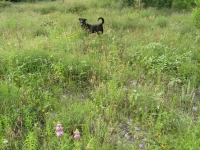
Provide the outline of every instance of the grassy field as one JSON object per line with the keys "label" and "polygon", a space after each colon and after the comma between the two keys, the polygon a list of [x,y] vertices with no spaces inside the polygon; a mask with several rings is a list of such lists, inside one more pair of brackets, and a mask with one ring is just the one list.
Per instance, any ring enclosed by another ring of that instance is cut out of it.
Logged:
{"label": "grassy field", "polygon": [[[192,18],[192,12],[177,12],[173,10],[165,9],[159,10],[152,8],[145,9],[136,5],[135,8],[124,7],[119,3],[112,1],[82,0],[64,1],[28,3],[14,3],[7,7],[0,9],[0,138],[0,150],[135,150],[139,149],[152,150],[198,150],[200,146],[199,110],[200,94],[200,30],[195,28]],[[80,28],[79,17],[87,18],[89,23],[98,23],[97,19],[102,16],[105,20],[104,33],[100,37],[96,34],[88,35]],[[56,128],[57,124],[62,124],[62,134],[56,136]],[[78,129],[80,137],[74,135]]]}

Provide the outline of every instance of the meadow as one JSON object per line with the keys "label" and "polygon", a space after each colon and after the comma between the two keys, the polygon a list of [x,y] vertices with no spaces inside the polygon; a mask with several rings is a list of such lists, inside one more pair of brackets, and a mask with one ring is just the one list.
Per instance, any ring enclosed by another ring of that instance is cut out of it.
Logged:
{"label": "meadow", "polygon": [[[171,9],[144,8],[139,5],[132,7],[126,7],[114,1],[81,0],[65,0],[64,3],[60,1],[27,3],[12,3],[7,6],[0,8],[0,138],[0,150],[135,150],[139,149],[152,150],[198,150],[200,146],[200,123],[199,119],[200,85],[200,30],[195,27],[192,18],[192,11],[178,11]],[[88,35],[80,26],[79,21],[80,17],[87,18],[88,23],[98,23],[97,19],[102,16],[105,20],[104,33],[99,36],[95,34]],[[56,134],[56,128],[58,124],[62,124],[62,134]],[[79,132],[80,137],[76,138],[75,131]]]}

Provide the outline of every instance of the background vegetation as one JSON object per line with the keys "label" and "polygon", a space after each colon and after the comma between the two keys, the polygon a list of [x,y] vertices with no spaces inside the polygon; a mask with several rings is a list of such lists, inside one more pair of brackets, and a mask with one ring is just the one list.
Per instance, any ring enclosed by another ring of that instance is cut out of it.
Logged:
{"label": "background vegetation", "polygon": [[[167,4],[172,2],[173,7],[160,9],[150,7],[154,1],[143,1],[139,5],[138,1],[94,1],[86,0],[74,1],[63,1],[24,3],[13,3],[2,1],[5,5],[1,5],[0,10],[0,99],[0,149],[5,150],[13,149],[18,150],[77,150],[81,149],[94,150],[126,150],[139,149],[156,150],[167,149],[194,150],[200,148],[199,112],[200,88],[200,53],[199,8],[180,9],[174,7],[180,5],[179,1],[159,1]],[[89,23],[97,23],[100,16],[105,18],[104,33],[99,36],[95,34],[87,35],[80,27],[78,18],[82,17],[87,18]],[[60,137],[56,137],[56,126],[58,122],[62,125],[64,134]],[[76,129],[80,132],[80,139],[76,140],[73,136]],[[184,3],[192,3],[194,2],[185,0]],[[199,6],[196,1],[195,6]]]}

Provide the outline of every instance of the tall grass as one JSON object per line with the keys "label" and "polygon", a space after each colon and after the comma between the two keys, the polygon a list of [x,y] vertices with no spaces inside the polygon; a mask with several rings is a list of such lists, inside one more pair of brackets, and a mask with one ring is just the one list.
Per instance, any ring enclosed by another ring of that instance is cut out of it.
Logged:
{"label": "tall grass", "polygon": [[[0,21],[0,100],[1,104],[0,111],[0,149],[53,149],[68,149],[72,150],[85,149],[109,150],[136,149],[199,149],[199,114],[200,82],[199,32],[193,24],[191,13],[172,12],[171,10],[144,9],[121,7],[121,4],[113,1],[85,1],[45,2],[39,2],[31,4],[25,3],[14,4],[1,10]],[[104,33],[99,36],[95,34],[87,35],[80,27],[78,17],[85,17],[89,23],[97,23],[100,16],[105,18]],[[59,121],[62,125],[64,135],[56,138],[56,125]],[[79,140],[74,139],[74,132],[78,129],[81,136]]]}

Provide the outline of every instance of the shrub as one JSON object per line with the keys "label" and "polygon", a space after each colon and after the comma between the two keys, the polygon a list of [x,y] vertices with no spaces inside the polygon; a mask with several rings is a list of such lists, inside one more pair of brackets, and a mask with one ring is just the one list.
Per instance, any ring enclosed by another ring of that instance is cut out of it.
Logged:
{"label": "shrub", "polygon": [[193,19],[194,23],[197,28],[200,28],[200,8],[197,8],[193,10]]}
{"label": "shrub", "polygon": [[49,32],[48,32],[47,28],[40,26],[39,26],[35,28],[33,32],[33,36],[49,36]]}
{"label": "shrub", "polygon": [[183,9],[187,10],[191,8],[191,6],[192,0],[174,0],[173,3],[173,7],[176,9],[182,10]]}
{"label": "shrub", "polygon": [[200,1],[198,0],[194,0],[193,4],[197,6],[198,7],[200,7]]}
{"label": "shrub", "polygon": [[180,28],[180,33],[183,34],[191,33],[195,33],[195,27],[193,25],[193,23],[192,25],[189,21],[187,24],[183,24]]}
{"label": "shrub", "polygon": [[156,25],[159,27],[163,28],[167,26],[168,22],[166,18],[167,17],[158,17],[156,20]]}
{"label": "shrub", "polygon": [[9,1],[8,1],[2,0],[4,1],[0,1],[0,9],[3,8],[11,6],[11,2]]}
{"label": "shrub", "polygon": [[124,6],[133,6],[135,2],[135,0],[121,0],[121,5]]}
{"label": "shrub", "polygon": [[156,0],[142,0],[142,3],[144,3],[144,7],[154,7],[161,8],[166,7],[171,8],[173,0],[158,0],[160,1]]}
{"label": "shrub", "polygon": [[156,7],[159,8],[168,7],[166,8],[171,8],[173,0],[160,0],[156,2]]}
{"label": "shrub", "polygon": [[80,4],[76,3],[74,4],[69,6],[65,11],[65,12],[69,13],[67,12],[74,13],[78,13],[88,9],[88,7],[84,4]]}
{"label": "shrub", "polygon": [[34,10],[37,12],[39,12],[44,15],[44,14],[48,14],[56,11],[57,9],[57,7],[55,6],[47,6],[49,7],[45,7]]}

